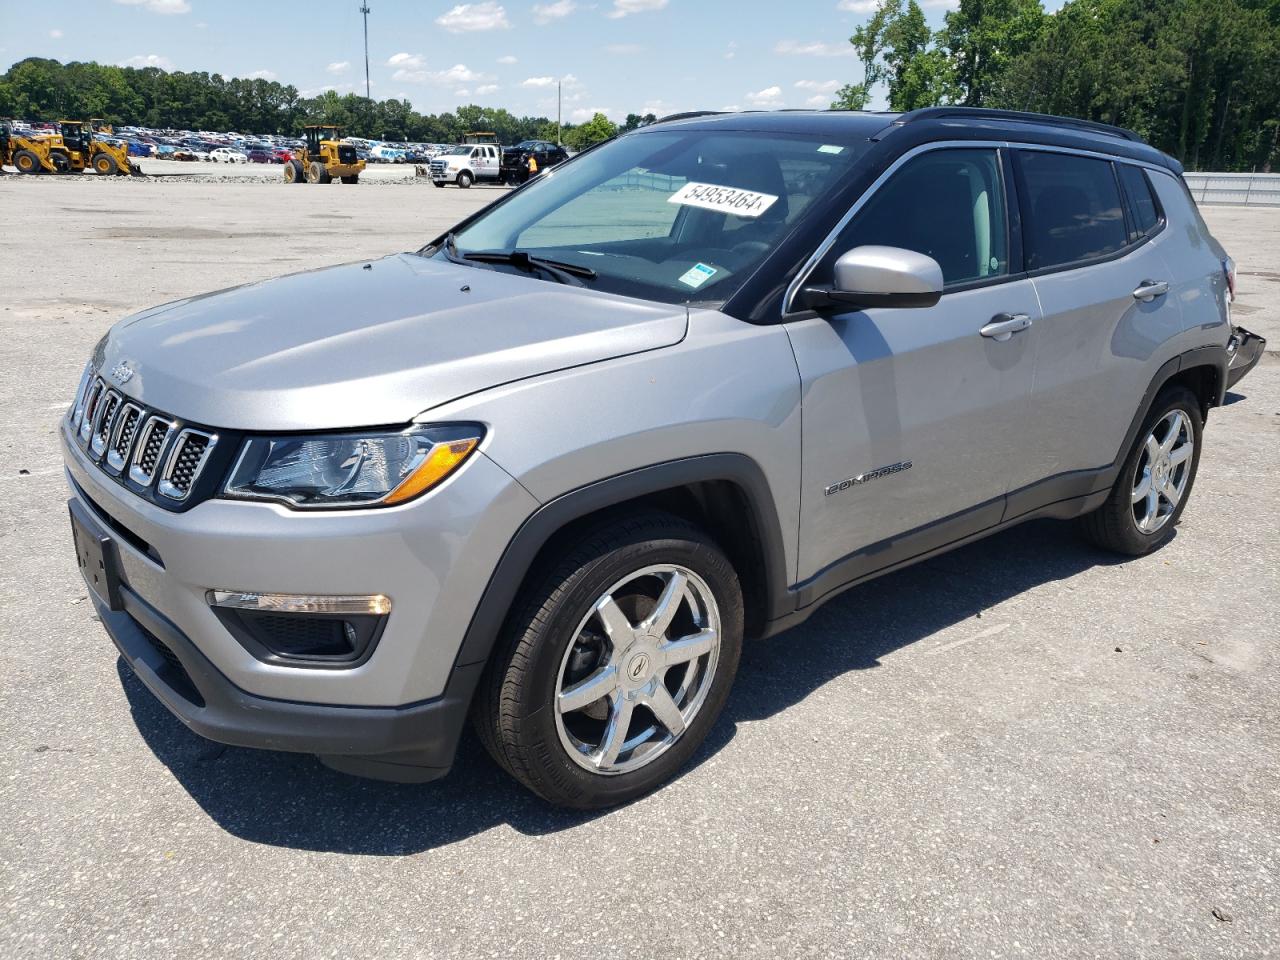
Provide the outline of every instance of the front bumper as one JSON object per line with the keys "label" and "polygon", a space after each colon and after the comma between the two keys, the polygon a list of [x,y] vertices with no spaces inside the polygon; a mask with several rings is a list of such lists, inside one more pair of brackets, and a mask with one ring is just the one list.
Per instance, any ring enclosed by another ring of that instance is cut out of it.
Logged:
{"label": "front bumper", "polygon": [[1227,347],[1229,359],[1227,382],[1228,389],[1234,386],[1258,364],[1265,350],[1267,340],[1239,326],[1233,327],[1232,334]]}
{"label": "front bumper", "polygon": [[329,766],[348,773],[404,782],[422,782],[444,776],[449,770],[483,663],[457,668],[443,696],[430,701],[393,708],[335,706],[285,701],[255,696],[238,688],[216,669],[182,631],[127,587],[120,587],[123,610],[113,612],[93,596],[98,615],[119,652],[145,686],[192,731],[211,740],[235,746],[317,754]]}

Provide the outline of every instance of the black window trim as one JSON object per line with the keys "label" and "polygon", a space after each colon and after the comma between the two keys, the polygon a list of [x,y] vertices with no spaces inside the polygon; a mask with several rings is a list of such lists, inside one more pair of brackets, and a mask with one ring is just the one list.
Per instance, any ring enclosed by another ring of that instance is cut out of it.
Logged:
{"label": "black window trim", "polygon": [[[1167,222],[1164,207],[1146,169],[1140,164],[1131,163],[1126,165],[1137,169],[1143,178],[1156,213],[1156,223],[1151,229],[1141,235],[1137,241],[1131,241],[1135,248],[1145,240],[1155,236],[1163,230]],[[1121,162],[1114,162],[1114,167],[1121,191],[1122,199],[1125,204],[1126,216],[1136,213],[1133,197],[1120,174]]]}
{"label": "black window trim", "polygon": [[[1015,180],[1021,205],[1027,202],[1026,188],[1022,172],[1017,159],[1022,153],[1069,153],[1108,163],[1117,188],[1125,224],[1124,230],[1126,243],[1110,253],[1026,271],[1022,275],[1032,279],[1053,274],[1111,262],[1129,255],[1161,234],[1167,225],[1163,209],[1156,192],[1149,184],[1160,218],[1155,228],[1135,241],[1130,241],[1128,197],[1116,165],[1125,163],[1145,170],[1146,164],[1112,156],[1051,147],[1040,147],[1036,145],[1013,145],[1011,151],[1014,158]],[[1020,206],[1020,216],[1024,224],[1029,221],[1026,209]],[[1023,237],[1025,250],[1025,226]]]}

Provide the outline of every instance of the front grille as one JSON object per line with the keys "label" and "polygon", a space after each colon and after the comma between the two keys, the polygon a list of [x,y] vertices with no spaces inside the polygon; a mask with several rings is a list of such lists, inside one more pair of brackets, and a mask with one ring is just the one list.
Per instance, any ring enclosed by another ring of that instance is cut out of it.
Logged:
{"label": "front grille", "polygon": [[[181,424],[165,414],[128,400],[97,376],[90,381],[69,415],[69,430],[73,431],[85,453],[107,473],[136,493],[170,510],[185,510],[206,468],[218,440],[218,433]],[[213,491],[202,487],[202,496]]]}
{"label": "front grille", "polygon": [[122,409],[117,418],[106,460],[108,468],[117,473],[122,470],[132,446],[142,414],[141,408],[129,402]]}
{"label": "front grille", "polygon": [[159,487],[159,492],[170,499],[183,500],[189,495],[193,484],[216,440],[215,436],[187,428],[180,433],[168,458]]}
{"label": "front grille", "polygon": [[446,161],[432,161],[430,165],[431,174],[433,178],[440,179],[445,178],[446,168]]}

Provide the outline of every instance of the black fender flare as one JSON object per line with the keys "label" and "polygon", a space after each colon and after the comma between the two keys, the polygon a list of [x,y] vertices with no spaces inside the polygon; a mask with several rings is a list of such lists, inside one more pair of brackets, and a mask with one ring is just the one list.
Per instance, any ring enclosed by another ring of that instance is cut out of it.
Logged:
{"label": "black fender flare", "polygon": [[761,467],[752,458],[740,453],[716,453],[669,461],[623,473],[585,485],[545,503],[532,513],[516,531],[491,575],[455,658],[455,669],[487,661],[505,619],[537,555],[554,535],[575,521],[612,506],[641,497],[708,481],[730,481],[745,492],[764,562],[766,620],[773,619],[794,608],[794,598],[789,596],[783,536],[770,487]]}

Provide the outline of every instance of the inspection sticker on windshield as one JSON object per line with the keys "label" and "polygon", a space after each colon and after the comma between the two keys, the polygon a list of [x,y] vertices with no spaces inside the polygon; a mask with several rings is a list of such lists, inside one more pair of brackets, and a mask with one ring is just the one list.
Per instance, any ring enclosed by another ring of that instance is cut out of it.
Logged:
{"label": "inspection sticker on windshield", "polygon": [[669,198],[668,202],[707,209],[748,218],[760,217],[778,200],[777,196],[741,189],[694,182],[689,182]]}
{"label": "inspection sticker on windshield", "polygon": [[843,146],[835,145],[823,145],[818,147],[818,152],[828,154],[839,154],[843,152],[844,148]]}
{"label": "inspection sticker on windshield", "polygon": [[679,281],[693,288],[698,288],[713,276],[718,270],[705,264],[699,262],[679,278]]}

